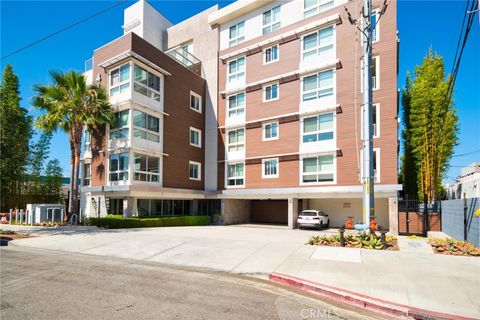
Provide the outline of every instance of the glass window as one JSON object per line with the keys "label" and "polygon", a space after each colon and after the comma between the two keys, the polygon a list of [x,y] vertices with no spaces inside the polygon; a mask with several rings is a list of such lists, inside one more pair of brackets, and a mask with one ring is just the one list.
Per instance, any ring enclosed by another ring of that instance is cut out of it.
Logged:
{"label": "glass window", "polygon": [[134,65],[134,90],[139,93],[159,102],[160,100],[160,78],[154,74],[142,68],[137,65]]}
{"label": "glass window", "polygon": [[135,137],[144,139],[156,142],[159,142],[159,118],[153,116],[145,113],[141,111],[134,109],[133,112],[133,136]]}
{"label": "glass window", "polygon": [[128,63],[110,71],[110,96],[114,96],[114,95],[126,92],[130,86],[130,64]]}
{"label": "glass window", "polygon": [[201,180],[201,164],[197,162],[190,161],[189,164],[189,179],[194,180]]}
{"label": "glass window", "polygon": [[85,134],[84,151],[91,151],[91,146],[92,136],[90,131],[89,130],[85,130]]}
{"label": "glass window", "polygon": [[111,181],[127,181],[128,179],[128,153],[122,153],[120,154],[115,154],[110,156],[109,159],[109,172],[110,170],[109,179]]}
{"label": "glass window", "polygon": [[281,6],[280,5],[275,7],[270,10],[263,13],[263,34],[266,34],[274,31],[279,29],[281,27],[281,23],[280,10]]}
{"label": "glass window", "polygon": [[232,130],[227,133],[228,139],[228,152],[232,152],[243,151],[244,149],[244,141],[245,129],[241,128],[241,129]]}
{"label": "glass window", "polygon": [[239,93],[235,95],[233,95],[228,97],[228,117],[233,117],[243,115],[245,110],[245,93]]}
{"label": "glass window", "polygon": [[372,32],[372,42],[374,42],[378,40],[377,36],[378,32],[379,26],[377,23],[378,19],[378,13],[379,12],[376,11],[372,12],[371,21],[371,25],[373,29]]}
{"label": "glass window", "polygon": [[84,186],[88,186],[90,185],[91,177],[91,164],[84,164],[83,167],[83,184]]}
{"label": "glass window", "polygon": [[236,59],[229,62],[228,65],[228,81],[229,83],[237,81],[244,81],[245,79],[245,57],[241,57]]}
{"label": "glass window", "polygon": [[153,182],[159,182],[159,163],[160,161],[158,157],[149,156],[137,153],[134,153],[134,180],[138,181]]}
{"label": "glass window", "polygon": [[265,64],[273,62],[278,61],[279,56],[278,53],[278,45],[275,45],[271,47],[266,49],[264,55],[264,62]]}
{"label": "glass window", "polygon": [[264,87],[264,101],[276,100],[279,96],[279,88],[278,83],[276,83]]}
{"label": "glass window", "polygon": [[190,95],[190,108],[196,111],[201,113],[201,96],[195,93],[191,92]]}
{"label": "glass window", "polygon": [[335,137],[334,136],[333,113],[328,113],[312,117],[304,118],[303,123],[303,130],[302,139],[303,143],[331,140]]}
{"label": "glass window", "polygon": [[333,49],[334,42],[333,37],[333,26],[331,26],[320,30],[312,34],[307,35],[303,39],[303,44],[302,57],[305,62],[311,59],[315,59],[326,55],[331,53]]}
{"label": "glass window", "polygon": [[304,183],[333,182],[334,178],[334,170],[333,155],[324,155],[315,157],[303,158],[302,177],[303,184]]}
{"label": "glass window", "polygon": [[[372,59],[372,63],[371,67],[372,71],[372,89],[374,90],[379,89],[380,85],[380,81],[379,72],[376,70],[379,70],[380,66],[379,67],[380,61],[379,56],[373,56]],[[364,85],[363,58],[361,60],[361,75],[360,73],[361,81],[361,91],[363,92]]]}
{"label": "glass window", "polygon": [[190,130],[190,145],[196,146],[197,147],[201,147],[201,130],[194,128],[191,127]]}
{"label": "glass window", "polygon": [[243,186],[244,184],[244,163],[237,163],[233,164],[228,164],[227,167],[227,185],[230,186]]}
{"label": "glass window", "polygon": [[266,159],[262,160],[263,170],[263,175],[261,175],[265,178],[274,177],[278,177],[278,166],[279,162],[277,157],[276,159]]}
{"label": "glass window", "polygon": [[235,45],[244,41],[245,37],[244,35],[245,31],[245,25],[244,21],[242,21],[233,26],[230,27],[229,32],[229,47],[231,47]]}
{"label": "glass window", "polygon": [[264,140],[273,140],[278,138],[278,123],[274,123],[265,124],[264,126]]}
{"label": "glass window", "polygon": [[114,113],[114,116],[113,121],[110,126],[110,139],[114,140],[117,139],[124,138],[128,138],[129,130],[128,126],[129,124],[129,109]]}
{"label": "glass window", "polygon": [[304,0],[304,17],[306,18],[325,11],[333,7],[334,1],[332,0]]}
{"label": "glass window", "polygon": [[322,72],[309,76],[303,78],[302,97],[303,101],[315,100],[333,95],[333,70],[329,70]]}

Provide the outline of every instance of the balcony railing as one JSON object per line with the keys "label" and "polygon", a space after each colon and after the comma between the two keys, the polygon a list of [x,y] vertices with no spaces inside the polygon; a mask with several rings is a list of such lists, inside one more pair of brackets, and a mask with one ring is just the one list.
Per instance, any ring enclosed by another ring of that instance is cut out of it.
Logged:
{"label": "balcony railing", "polygon": [[177,47],[179,48],[174,48],[164,52],[178,62],[194,72],[200,75],[201,75],[201,61],[190,53],[182,48],[183,47]]}

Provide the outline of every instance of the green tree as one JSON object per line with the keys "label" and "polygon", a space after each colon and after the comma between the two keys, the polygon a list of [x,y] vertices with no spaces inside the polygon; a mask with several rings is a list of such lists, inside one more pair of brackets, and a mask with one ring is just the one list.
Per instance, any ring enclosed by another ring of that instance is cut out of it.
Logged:
{"label": "green tree", "polygon": [[415,78],[411,87],[410,98],[409,122],[410,126],[407,137],[408,143],[411,148],[411,154],[415,162],[415,167],[418,175],[417,179],[418,195],[423,200],[425,196],[427,201],[438,200],[440,196],[439,192],[443,175],[448,168],[450,160],[457,142],[458,120],[453,107],[453,102],[448,93],[449,89],[450,76],[445,77],[443,59],[431,50],[423,60],[423,64],[415,68]]}
{"label": "green tree", "polygon": [[29,195],[36,195],[41,196],[45,194],[42,178],[41,177],[44,171],[45,165],[45,161],[48,159],[50,146],[50,142],[52,137],[52,133],[42,133],[39,137],[37,142],[30,145],[30,150],[28,158],[28,171],[27,176],[28,184],[27,188]]}
{"label": "green tree", "polygon": [[46,166],[45,173],[45,179],[43,185],[45,194],[54,198],[57,198],[59,202],[63,201],[62,192],[63,171],[58,159],[53,159],[48,162]]}
{"label": "green tree", "polygon": [[0,88],[0,194],[0,210],[6,210],[19,205],[22,184],[22,180],[27,162],[28,145],[31,134],[31,124],[32,120],[25,109],[20,106],[19,85],[18,77],[14,74],[12,65],[7,65],[3,73],[2,82]]}
{"label": "green tree", "polygon": [[74,71],[62,72],[51,71],[50,75],[54,85],[39,85],[35,86],[36,95],[33,100],[33,105],[38,108],[44,111],[44,114],[37,119],[37,126],[47,132],[51,132],[59,129],[65,131],[68,135],[70,144],[71,160],[71,176],[69,205],[68,212],[78,213],[78,194],[79,188],[78,184],[82,134],[84,127],[91,129],[111,122],[113,114],[103,87],[92,85],[87,85],[85,78],[82,74]]}

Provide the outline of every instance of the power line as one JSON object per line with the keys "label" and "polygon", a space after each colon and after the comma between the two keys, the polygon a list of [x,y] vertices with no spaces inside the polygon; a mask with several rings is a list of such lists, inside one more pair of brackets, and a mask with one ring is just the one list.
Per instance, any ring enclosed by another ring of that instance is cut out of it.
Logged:
{"label": "power line", "polygon": [[478,149],[467,153],[455,155],[451,156],[453,157],[459,157],[473,154],[479,152],[480,152],[480,149]]}
{"label": "power line", "polygon": [[91,15],[81,19],[73,23],[54,32],[35,41],[10,53],[0,58],[0,60],[3,60],[18,53],[27,49],[56,35],[61,33],[89,20],[97,16],[102,14],[107,11],[112,9],[129,0],[120,0],[120,1],[111,6],[106,8]]}

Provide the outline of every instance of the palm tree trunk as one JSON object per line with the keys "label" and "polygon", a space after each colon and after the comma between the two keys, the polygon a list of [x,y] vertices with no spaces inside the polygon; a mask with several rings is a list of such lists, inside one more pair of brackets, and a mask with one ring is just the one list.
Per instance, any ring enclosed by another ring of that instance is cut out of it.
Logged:
{"label": "palm tree trunk", "polygon": [[64,218],[65,221],[68,221],[71,212],[73,212],[74,208],[73,209],[74,201],[74,189],[75,163],[75,155],[73,133],[73,129],[69,129],[69,138],[71,154],[71,167],[70,186],[70,190],[68,208]]}
{"label": "palm tree trunk", "polygon": [[74,178],[73,176],[74,184],[74,197],[73,195],[74,202],[72,207],[74,213],[76,213],[78,218],[79,212],[78,204],[79,196],[79,183],[78,185],[79,178],[80,160],[81,150],[82,130],[83,128],[81,124],[76,123],[73,127],[74,127]]}

